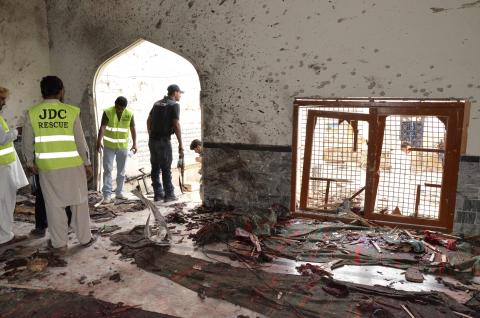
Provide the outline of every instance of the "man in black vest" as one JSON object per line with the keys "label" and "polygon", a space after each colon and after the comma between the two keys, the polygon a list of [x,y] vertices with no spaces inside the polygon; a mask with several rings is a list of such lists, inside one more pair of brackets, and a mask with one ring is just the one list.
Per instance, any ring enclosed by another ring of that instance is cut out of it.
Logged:
{"label": "man in black vest", "polygon": [[[147,128],[149,135],[149,146],[150,152],[152,185],[154,189],[154,201],[159,201],[163,199],[166,202],[177,200],[174,191],[174,187],[172,183],[171,168],[173,158],[170,138],[173,133],[176,135],[179,146],[179,158],[183,158],[184,154],[181,136],[181,129],[179,120],[180,112],[180,106],[178,103],[183,92],[178,85],[172,84],[167,89],[168,95],[154,104],[147,120]],[[162,175],[162,182],[160,182],[160,171]]]}

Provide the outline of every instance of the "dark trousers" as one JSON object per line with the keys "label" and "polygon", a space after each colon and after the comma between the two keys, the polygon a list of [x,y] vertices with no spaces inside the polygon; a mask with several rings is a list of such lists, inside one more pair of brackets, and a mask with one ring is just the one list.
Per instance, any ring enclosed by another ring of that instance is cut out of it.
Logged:
{"label": "dark trousers", "polygon": [[[164,194],[166,196],[174,196],[174,187],[172,183],[171,167],[173,158],[172,153],[172,146],[169,138],[157,139],[159,140],[150,139],[149,144],[151,167],[151,173],[152,185],[156,196]],[[160,180],[160,172],[162,177],[162,183]]]}
{"label": "dark trousers", "polygon": [[[39,179],[39,175],[35,175],[34,178],[33,191],[35,194],[36,199],[35,202],[35,228],[40,229],[45,229],[48,227],[48,223],[46,213],[45,203],[42,192]],[[65,208],[68,219],[68,226],[71,222],[72,213],[69,206]]]}

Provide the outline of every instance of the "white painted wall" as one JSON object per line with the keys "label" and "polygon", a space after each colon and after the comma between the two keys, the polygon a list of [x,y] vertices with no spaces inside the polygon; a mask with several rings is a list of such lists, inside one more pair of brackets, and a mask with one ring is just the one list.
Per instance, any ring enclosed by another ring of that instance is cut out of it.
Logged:
{"label": "white painted wall", "polygon": [[476,138],[480,129],[479,105],[480,95],[480,36],[480,5],[479,1],[435,0],[333,0],[329,1],[307,0],[278,1],[266,0],[247,0],[235,1],[197,0],[189,3],[171,0],[159,1],[151,0],[110,2],[96,1],[67,2],[59,0],[48,0],[49,31],[51,36],[53,69],[65,79],[70,89],[69,100],[89,109],[88,89],[98,65],[115,51],[142,37],[188,58],[196,67],[202,82],[202,106],[205,114],[204,141],[283,145],[291,144],[292,120],[292,101],[295,96],[341,96],[458,97],[471,99],[473,104],[467,153],[480,156],[480,138]]}
{"label": "white painted wall", "polygon": [[10,126],[17,127],[22,125],[23,112],[30,106],[41,101],[41,96],[39,84],[42,77],[49,74],[50,70],[48,38],[45,1],[41,0],[18,1],[12,0],[0,0],[0,85],[10,89],[11,95],[2,114]]}

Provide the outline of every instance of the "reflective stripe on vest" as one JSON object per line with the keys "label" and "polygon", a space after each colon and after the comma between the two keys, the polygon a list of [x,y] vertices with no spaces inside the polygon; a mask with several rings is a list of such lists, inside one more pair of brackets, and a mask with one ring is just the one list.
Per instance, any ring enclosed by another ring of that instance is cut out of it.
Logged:
{"label": "reflective stripe on vest", "polygon": [[108,121],[105,132],[104,137],[104,146],[113,149],[128,149],[128,143],[131,121],[134,114],[129,110],[125,108],[119,120],[116,111],[115,106],[109,108],[104,111],[108,119]]}
{"label": "reflective stripe on vest", "polygon": [[[10,141],[1,146],[0,144],[0,165],[7,165],[12,163],[16,161],[15,149],[12,141]],[[7,124],[3,118],[4,117],[0,116],[0,126],[2,127],[5,132],[9,132],[9,129]]]}
{"label": "reflective stripe on vest", "polygon": [[52,136],[43,136],[35,137],[35,143],[51,142],[58,141],[75,141],[74,136],[68,135],[54,135]]}
{"label": "reflective stripe on vest", "polygon": [[79,154],[76,146],[74,134],[74,125],[75,121],[79,116],[80,108],[59,102],[45,102],[29,109],[28,112],[35,138],[35,163],[39,171],[47,171],[63,169],[82,166],[84,163]]}
{"label": "reflective stripe on vest", "polygon": [[38,159],[48,159],[67,158],[71,158],[79,156],[79,153],[76,151],[72,151],[68,152],[62,152],[42,153],[36,153],[35,156]]}
{"label": "reflective stripe on vest", "polygon": [[114,139],[104,136],[104,140],[109,142],[112,143],[124,143],[129,141],[126,139]]}

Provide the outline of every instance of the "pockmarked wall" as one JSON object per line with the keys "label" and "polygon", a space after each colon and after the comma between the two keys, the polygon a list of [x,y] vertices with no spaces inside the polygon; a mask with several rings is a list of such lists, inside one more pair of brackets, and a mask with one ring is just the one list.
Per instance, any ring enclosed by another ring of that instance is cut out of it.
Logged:
{"label": "pockmarked wall", "polygon": [[46,6],[44,0],[17,1],[13,0],[0,0],[0,85],[9,89],[11,93],[7,105],[2,114],[6,119],[10,127],[23,126],[23,113],[29,107],[41,101],[41,95],[39,85],[41,78],[50,72]]}
{"label": "pockmarked wall", "polygon": [[[480,138],[476,138],[480,127],[479,109],[480,91],[480,36],[480,1],[426,0],[385,0],[343,1],[293,0],[195,0],[185,1],[163,0],[113,1],[89,0],[77,1],[47,0],[52,70],[64,79],[67,89],[67,101],[82,106],[84,123],[94,123],[91,88],[97,67],[113,54],[139,38],[143,38],[181,55],[191,61],[200,75],[203,118],[203,138],[206,143],[204,158],[205,202],[249,206],[267,205],[274,201],[288,204],[289,196],[292,120],[292,101],[295,96],[374,96],[431,98],[448,97],[469,98],[472,103],[467,154],[480,156]],[[95,127],[88,127],[91,142],[94,138]]]}

